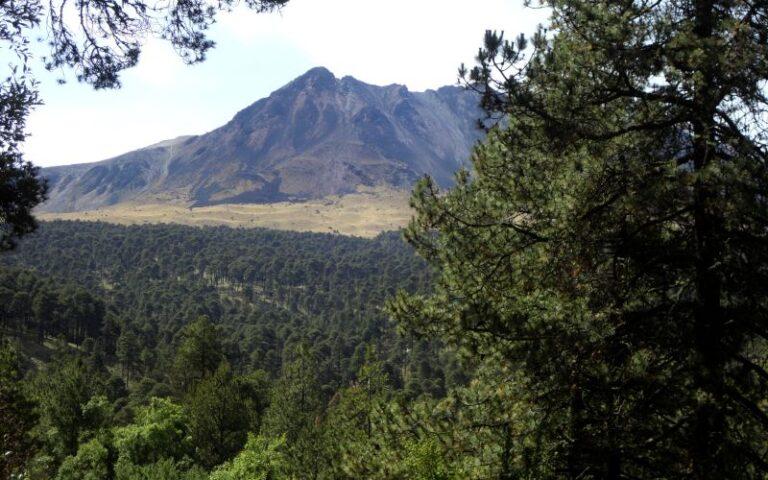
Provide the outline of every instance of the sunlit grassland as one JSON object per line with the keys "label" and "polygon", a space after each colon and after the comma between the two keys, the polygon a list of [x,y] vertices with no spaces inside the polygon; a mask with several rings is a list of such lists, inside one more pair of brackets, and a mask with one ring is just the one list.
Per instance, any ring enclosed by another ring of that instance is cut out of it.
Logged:
{"label": "sunlit grassland", "polygon": [[285,230],[317,232],[333,232],[364,237],[372,237],[383,231],[396,230],[406,225],[411,216],[411,210],[408,204],[409,193],[405,191],[385,190],[329,197],[303,202],[282,202],[267,204],[227,204],[199,207],[192,207],[178,204],[164,203],[121,204],[99,210],[63,213],[40,213],[36,216],[41,220],[70,220],[99,221],[126,225],[141,224],[175,223],[196,226],[260,227]]}

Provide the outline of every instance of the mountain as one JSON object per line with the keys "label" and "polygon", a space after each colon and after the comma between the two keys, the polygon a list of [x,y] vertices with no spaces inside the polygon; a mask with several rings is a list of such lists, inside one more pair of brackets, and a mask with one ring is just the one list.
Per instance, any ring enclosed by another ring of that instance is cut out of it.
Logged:
{"label": "mountain", "polygon": [[245,203],[269,203],[290,200],[308,200],[355,192],[364,187],[409,188],[420,175],[429,174],[440,184],[449,185],[456,169],[467,161],[471,147],[480,136],[475,124],[480,115],[475,95],[457,86],[412,93],[403,85],[373,86],[349,76],[339,79],[326,69],[318,66],[238,113],[224,126],[203,135],[175,138],[96,163],[46,168],[42,173],[50,185],[49,199],[39,210],[50,212],[72,212],[98,209],[125,202],[170,202],[193,206]]}

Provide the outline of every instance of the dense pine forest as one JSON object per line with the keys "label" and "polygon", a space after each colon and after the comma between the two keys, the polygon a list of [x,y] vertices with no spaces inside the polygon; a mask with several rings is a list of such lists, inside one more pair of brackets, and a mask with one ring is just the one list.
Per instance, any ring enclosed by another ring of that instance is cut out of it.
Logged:
{"label": "dense pine forest", "polygon": [[[251,229],[199,228],[166,225],[128,227],[86,222],[51,222],[25,238],[16,250],[2,257],[0,288],[4,337],[13,355],[3,357],[5,382],[20,374],[28,377],[19,395],[35,407],[20,412],[36,446],[29,473],[34,478],[100,478],[113,470],[117,478],[170,478],[198,478],[239,454],[250,459],[248,447],[265,443],[281,455],[299,455],[286,471],[297,477],[333,478],[342,467],[338,455],[328,450],[341,447],[333,438],[339,419],[359,425],[343,435],[365,435],[365,421],[360,417],[376,396],[391,402],[443,397],[447,389],[467,381],[456,357],[432,340],[397,334],[384,309],[386,299],[399,290],[428,292],[431,273],[396,233],[383,234],[371,241],[330,234],[308,234]],[[241,478],[224,476],[225,467],[213,478]]]}
{"label": "dense pine forest", "polygon": [[[183,327],[200,317],[216,326],[234,369],[261,368],[275,376],[280,370],[285,348],[304,342],[312,345],[325,356],[323,385],[336,388],[354,377],[361,365],[367,346],[375,347],[393,374],[402,370],[405,353],[412,345],[398,341],[383,310],[384,302],[398,290],[423,291],[428,288],[429,271],[395,232],[370,241],[337,235],[306,234],[248,229],[209,228],[203,229],[174,226],[119,227],[107,224],[52,222],[27,238],[19,249],[3,257],[4,264],[15,267],[3,274],[3,300],[6,327],[32,335],[56,337],[79,344],[87,337],[99,340],[98,348],[117,357],[127,374],[162,371],[169,365],[155,364],[167,356]],[[415,394],[422,393],[421,385],[411,384]],[[440,392],[442,385],[423,385]]]}

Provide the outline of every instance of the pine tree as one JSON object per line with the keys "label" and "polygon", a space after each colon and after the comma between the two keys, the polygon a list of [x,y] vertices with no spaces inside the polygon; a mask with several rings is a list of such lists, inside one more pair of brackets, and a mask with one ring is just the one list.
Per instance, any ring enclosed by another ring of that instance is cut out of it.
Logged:
{"label": "pine tree", "polygon": [[259,436],[249,435],[246,445],[236,458],[217,468],[211,473],[210,480],[276,480],[288,477],[283,473],[286,469],[286,463],[283,452],[284,446],[284,439],[269,440]]}
{"label": "pine tree", "polygon": [[245,445],[250,425],[250,418],[246,403],[228,365],[222,363],[216,372],[200,381],[187,396],[185,403],[192,438],[199,458],[204,466],[211,468],[231,459]]}
{"label": "pine tree", "polygon": [[365,353],[366,360],[357,373],[357,379],[352,385],[337,392],[329,403],[327,411],[323,419],[322,433],[325,450],[324,454],[329,461],[328,476],[335,479],[356,478],[373,478],[372,457],[380,456],[381,451],[377,451],[373,436],[375,425],[384,408],[389,388],[387,376],[383,370],[381,362],[374,360],[375,352],[370,346]]}
{"label": "pine tree", "polygon": [[36,405],[23,389],[21,382],[20,361],[15,349],[4,339],[0,339],[0,453],[0,477],[13,479],[13,475],[21,475],[24,469],[26,461],[31,457],[35,449],[35,445],[30,433],[37,419],[34,410]]}
{"label": "pine tree", "polygon": [[181,333],[181,342],[177,350],[173,367],[173,375],[175,383],[184,391],[188,391],[202,379],[214,373],[224,358],[222,345],[215,327],[206,317],[202,316],[185,327]]}
{"label": "pine tree", "polygon": [[313,479],[318,477],[324,466],[324,454],[322,450],[321,433],[319,426],[323,405],[318,378],[317,360],[307,345],[302,344],[294,348],[292,356],[284,365],[280,377],[275,383],[270,396],[270,405],[265,413],[261,433],[270,438],[286,437],[286,454],[290,467],[290,473],[297,478]]}
{"label": "pine tree", "polygon": [[129,328],[125,328],[118,338],[116,345],[116,355],[122,369],[123,376],[130,379],[137,370],[140,358],[139,343],[138,337],[133,330]]}
{"label": "pine tree", "polygon": [[[536,478],[764,478],[768,435],[766,351],[767,198],[766,151],[763,112],[768,103],[762,87],[768,78],[768,4],[741,0],[598,1],[550,0],[551,21],[528,42],[523,36],[512,42],[488,31],[475,68],[460,71],[482,95],[490,136],[473,154],[473,173],[459,173],[456,187],[442,195],[428,178],[419,183],[412,201],[418,213],[405,235],[441,272],[434,296],[399,295],[391,307],[396,316],[422,333],[435,334],[477,356],[497,359],[512,371],[499,384],[514,385],[521,405],[532,405],[537,415],[515,433],[516,450],[528,449],[535,457]],[[531,457],[516,465],[525,471]]]}
{"label": "pine tree", "polygon": [[86,407],[90,399],[101,392],[99,373],[88,369],[81,357],[68,357],[60,353],[62,357],[47,365],[46,369],[38,372],[32,385],[41,417],[41,425],[45,428],[42,440],[47,444],[48,450],[58,456],[73,455],[77,452],[80,436],[91,426],[86,415]]}
{"label": "pine tree", "polygon": [[[32,209],[46,198],[47,184],[38,178],[39,170],[29,162],[24,160],[20,146],[27,137],[26,120],[32,108],[40,103],[34,84],[24,75],[15,75],[0,83],[0,252],[14,248],[20,237],[33,231],[37,224],[31,213]],[[17,8],[11,8],[2,12],[3,19],[13,21],[7,13]],[[12,33],[6,32],[0,41],[15,37]]]}

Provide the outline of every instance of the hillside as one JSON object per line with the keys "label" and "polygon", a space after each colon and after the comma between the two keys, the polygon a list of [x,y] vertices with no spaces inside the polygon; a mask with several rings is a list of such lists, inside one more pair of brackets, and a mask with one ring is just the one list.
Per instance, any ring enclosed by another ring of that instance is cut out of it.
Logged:
{"label": "hillside", "polygon": [[180,205],[186,207],[201,207],[225,204],[257,204],[313,200],[371,190],[407,190],[420,175],[430,174],[442,185],[450,185],[454,171],[467,160],[472,145],[480,136],[473,123],[479,116],[475,96],[457,87],[449,87],[413,93],[402,85],[376,86],[367,84],[348,76],[340,79],[324,68],[315,68],[236,114],[226,125],[203,135],[173,139],[97,163],[47,168],[42,171],[51,185],[50,198],[39,211],[53,213],[91,211],[124,204]]}

